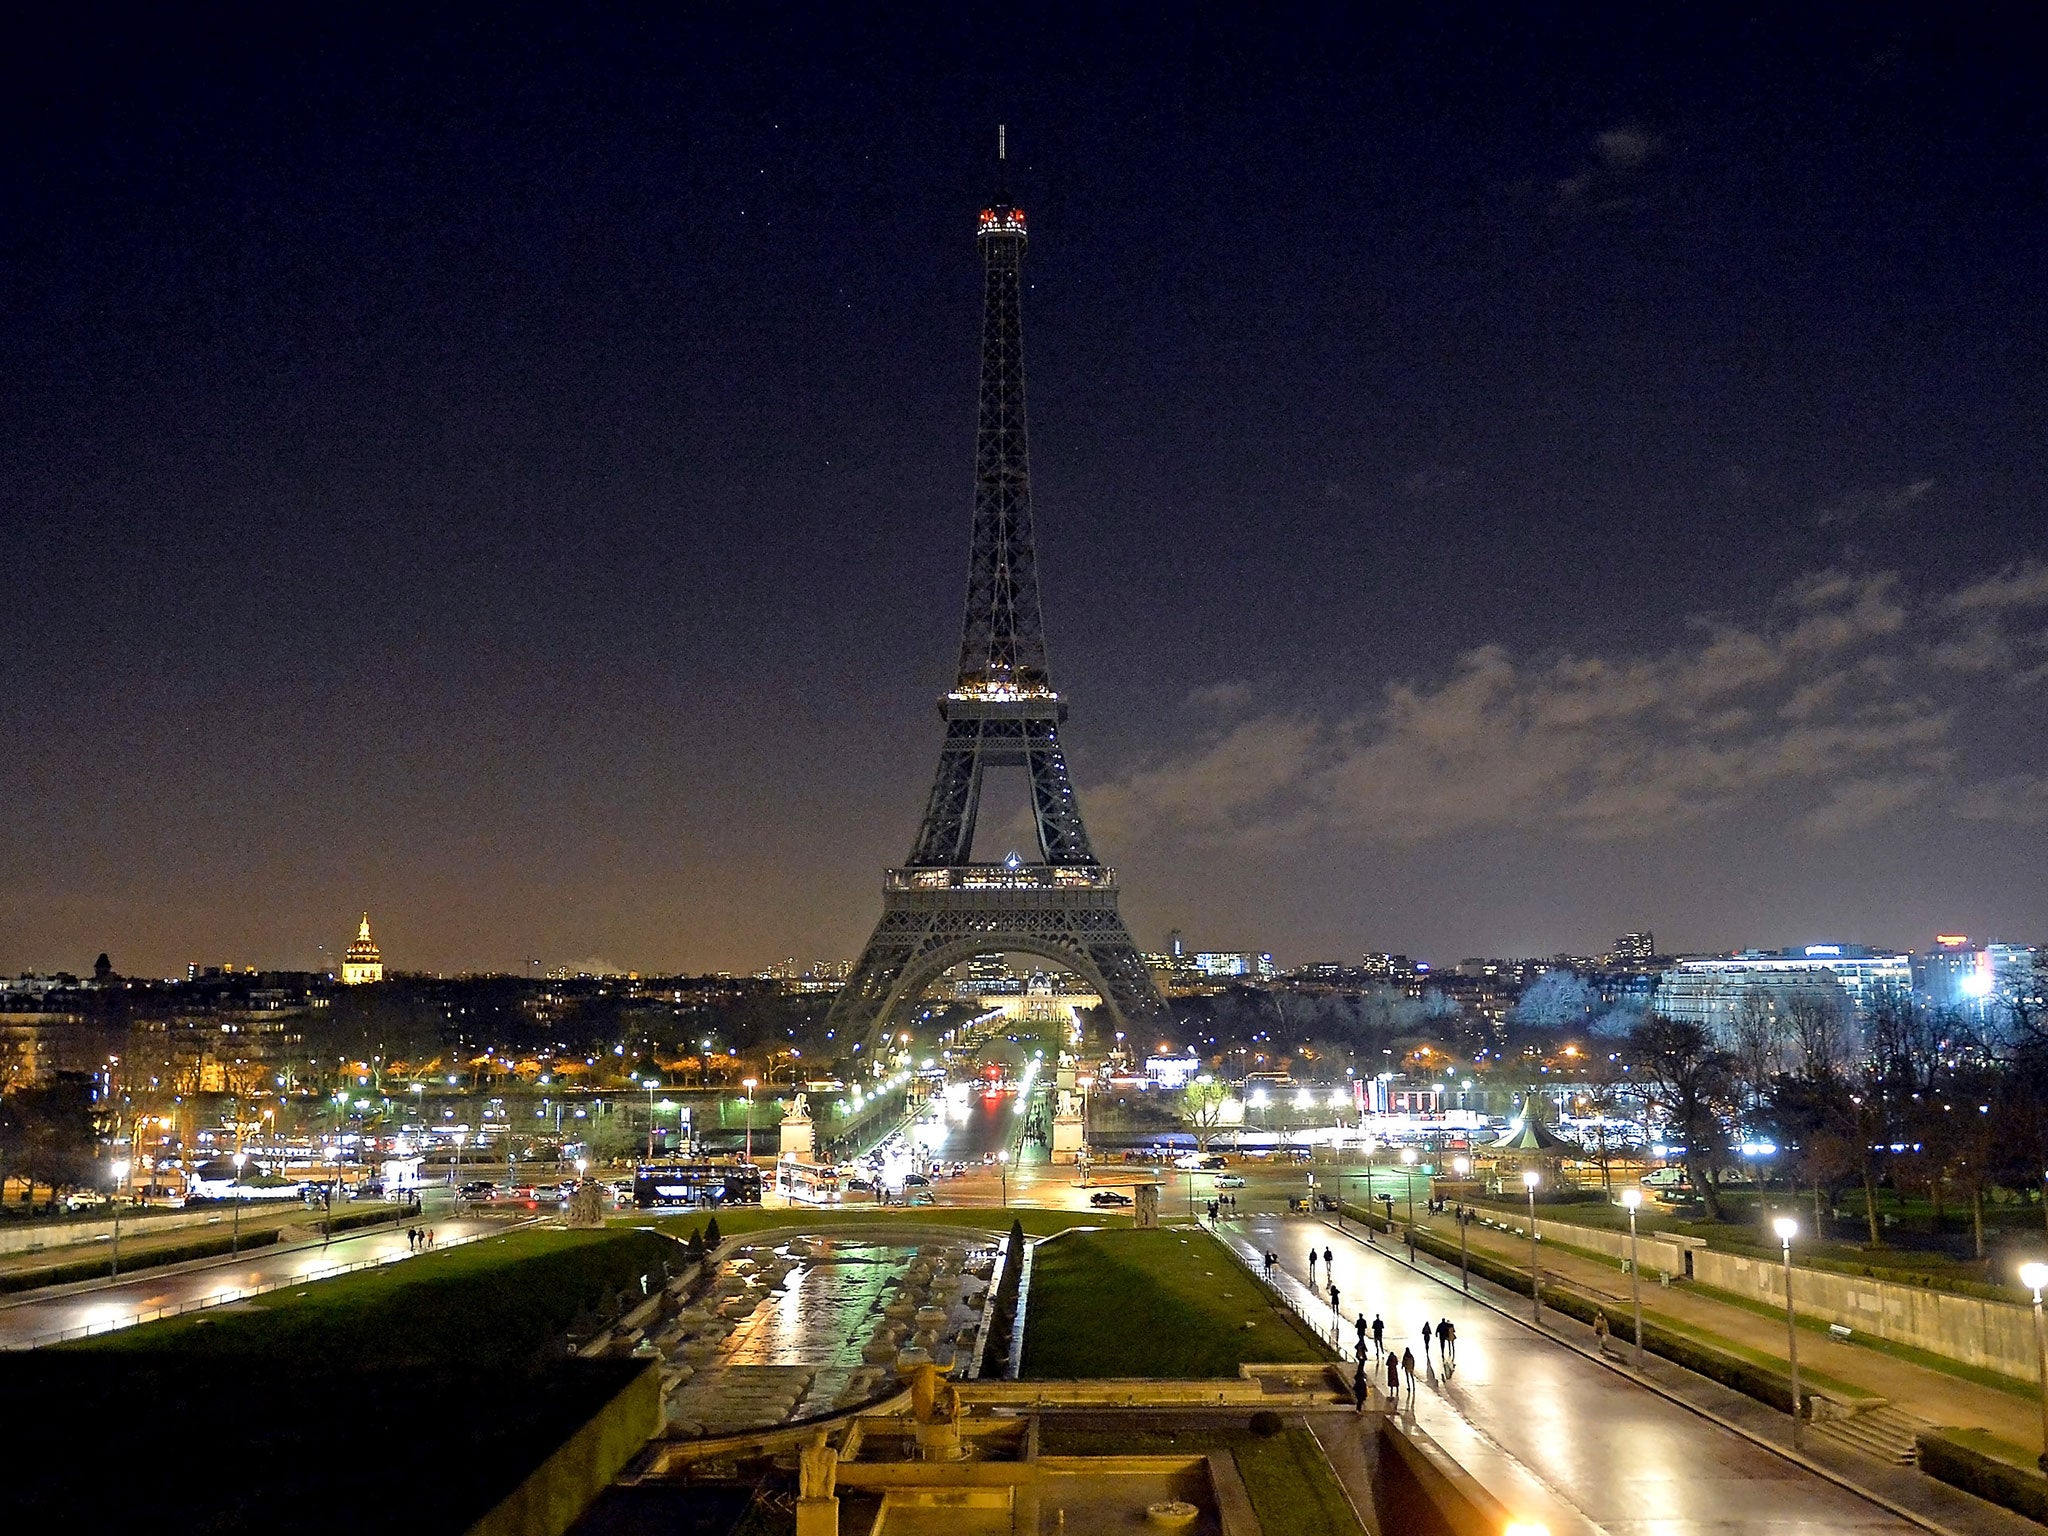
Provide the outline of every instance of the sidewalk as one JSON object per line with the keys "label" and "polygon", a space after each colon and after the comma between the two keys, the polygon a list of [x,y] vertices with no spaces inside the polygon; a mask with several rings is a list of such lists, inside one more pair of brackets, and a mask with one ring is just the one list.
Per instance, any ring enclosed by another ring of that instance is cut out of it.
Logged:
{"label": "sidewalk", "polygon": [[[1802,1374],[1816,1391],[1849,1388],[1854,1395],[1882,1399],[1932,1425],[1981,1429],[2031,1455],[2040,1448],[2040,1408],[2036,1397],[2018,1395],[1863,1345],[1801,1327],[1798,1345]],[[1641,1291],[1645,1319],[1712,1336],[1784,1366],[1787,1331],[1782,1316],[1768,1317],[1691,1289],[1682,1281],[1665,1286],[1646,1280]],[[1552,1240],[1540,1245],[1546,1289],[1556,1277],[1598,1303],[1617,1324],[1630,1316],[1630,1278],[1616,1265],[1560,1250]],[[1527,1273],[1528,1240],[1475,1223],[1467,1231],[1471,1249]],[[1419,1217],[1416,1226],[1455,1246],[1458,1223],[1450,1217]],[[1628,1357],[1630,1347],[1618,1336],[1610,1346],[1617,1356]],[[1397,1233],[1383,1239],[1391,1251],[1407,1252]]]}

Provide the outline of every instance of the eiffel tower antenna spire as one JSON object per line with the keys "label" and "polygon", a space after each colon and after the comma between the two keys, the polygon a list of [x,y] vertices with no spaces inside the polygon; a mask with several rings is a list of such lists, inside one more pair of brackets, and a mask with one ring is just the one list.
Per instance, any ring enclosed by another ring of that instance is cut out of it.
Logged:
{"label": "eiffel tower antenna spire", "polygon": [[[833,1027],[876,1041],[892,1016],[953,965],[980,953],[1034,953],[1077,973],[1097,991],[1120,1023],[1151,1022],[1165,1007],[1120,917],[1115,873],[1096,860],[1069,777],[1059,736],[1068,708],[1051,684],[1040,603],[1030,480],[1021,312],[1021,266],[1029,243],[1025,215],[1005,191],[979,213],[977,240],[984,276],[973,512],[963,630],[955,686],[938,703],[947,731],[926,812],[907,862],[885,878],[883,918],[832,1010]],[[983,865],[970,862],[985,770],[1021,767],[1029,780],[1038,858]],[[999,172],[1007,168],[1007,125],[998,125]]]}

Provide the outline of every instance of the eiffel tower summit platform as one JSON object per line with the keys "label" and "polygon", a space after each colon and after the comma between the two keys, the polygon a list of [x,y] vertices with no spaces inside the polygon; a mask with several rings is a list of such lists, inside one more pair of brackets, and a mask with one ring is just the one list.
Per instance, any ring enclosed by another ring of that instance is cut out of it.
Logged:
{"label": "eiffel tower summit platform", "polygon": [[[1020,290],[1028,236],[1025,212],[1009,198],[1005,179],[994,202],[980,212],[976,237],[984,273],[976,465],[966,598],[957,681],[938,703],[945,731],[927,809],[907,861],[884,874],[882,917],[832,1010],[831,1023],[843,1038],[867,1039],[869,1051],[894,1018],[950,968],[978,954],[1032,954],[1078,974],[1104,1001],[1121,1028],[1152,1025],[1166,1007],[1120,915],[1115,871],[1099,860],[1089,840],[1060,741],[1068,705],[1051,684],[1040,600],[1030,484]],[[985,772],[991,768],[1022,770],[1028,782],[1038,857],[971,862]],[[1008,171],[1005,134],[999,138],[999,170]]]}

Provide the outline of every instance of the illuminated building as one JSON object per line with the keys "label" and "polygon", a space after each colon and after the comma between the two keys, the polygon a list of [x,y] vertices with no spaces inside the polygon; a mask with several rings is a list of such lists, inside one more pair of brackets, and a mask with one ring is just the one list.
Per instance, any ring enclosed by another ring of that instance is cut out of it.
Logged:
{"label": "illuminated building", "polygon": [[354,985],[381,982],[385,976],[380,951],[371,936],[370,922],[366,912],[361,915],[357,937],[349,946],[345,954],[341,977],[342,982],[347,985]]}
{"label": "illuminated building", "polygon": [[1913,986],[1912,957],[1906,953],[1840,944],[1814,944],[1802,948],[1771,951],[1749,950],[1727,957],[1684,958],[1661,976],[1652,1000],[1652,1010],[1668,1019],[1696,1023],[1725,1040],[1753,998],[1781,1015],[1795,1003],[1832,1002],[1860,1021],[1868,1018],[1883,998],[1906,998]]}

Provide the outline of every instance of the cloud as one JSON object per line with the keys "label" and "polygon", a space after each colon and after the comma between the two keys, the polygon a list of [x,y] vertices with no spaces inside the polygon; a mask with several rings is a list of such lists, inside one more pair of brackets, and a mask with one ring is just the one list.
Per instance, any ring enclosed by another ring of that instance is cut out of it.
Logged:
{"label": "cloud", "polygon": [[1353,708],[1324,714],[1280,710],[1237,720],[1186,752],[1164,756],[1116,778],[1094,797],[1109,839],[1174,839],[1269,847],[1328,840],[1406,846],[1477,830],[1514,830],[1598,842],[1632,839],[1719,816],[1767,811],[1804,836],[1835,837],[1885,820],[1953,781],[1955,704],[1920,684],[1932,674],[1900,657],[1894,643],[1939,609],[1911,605],[1896,574],[1826,570],[1789,586],[1754,626],[1702,618],[1689,643],[1654,655],[1519,657],[1503,645],[1483,645],[1458,656],[1444,677],[1391,682]]}
{"label": "cloud", "polygon": [[1922,478],[1891,487],[1863,488],[1846,492],[1815,513],[1815,524],[1820,527],[1845,526],[1867,521],[1890,521],[1902,518],[1937,488],[1937,482],[1931,478]]}
{"label": "cloud", "polygon": [[1664,149],[1663,140],[1641,124],[1620,124],[1595,134],[1591,143],[1592,159],[1578,171],[1556,182],[1557,205],[1576,205],[1608,210],[1634,206],[1642,201],[1639,189],[1646,168]]}
{"label": "cloud", "polygon": [[1948,606],[1956,612],[1981,612],[2048,604],[2048,563],[2029,556],[2016,566],[2008,566],[1998,574],[1959,591],[1948,600]]}
{"label": "cloud", "polygon": [[1247,681],[1226,681],[1194,688],[1187,694],[1186,703],[1190,708],[1223,713],[1235,713],[1247,707],[1258,695],[1254,685]]}
{"label": "cloud", "polygon": [[1966,820],[2032,826],[2048,822],[2048,775],[2029,775],[2021,774],[1970,786],[1959,797],[1955,807],[1955,814]]}

